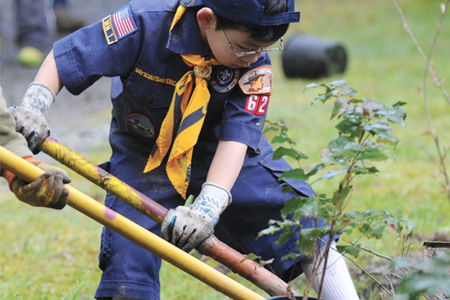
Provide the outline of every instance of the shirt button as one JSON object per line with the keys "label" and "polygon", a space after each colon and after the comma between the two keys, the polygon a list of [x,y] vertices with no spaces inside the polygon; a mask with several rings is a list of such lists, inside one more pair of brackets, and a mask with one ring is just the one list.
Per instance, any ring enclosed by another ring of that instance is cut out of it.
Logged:
{"label": "shirt button", "polygon": [[147,96],[145,99],[146,104],[152,104],[153,100],[154,100],[152,96]]}

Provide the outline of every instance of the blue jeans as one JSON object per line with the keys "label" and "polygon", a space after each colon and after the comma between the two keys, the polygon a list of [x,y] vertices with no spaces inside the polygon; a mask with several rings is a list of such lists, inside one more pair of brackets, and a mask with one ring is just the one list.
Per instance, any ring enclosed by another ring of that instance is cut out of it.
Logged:
{"label": "blue jeans", "polygon": [[52,30],[50,25],[48,0],[15,0],[16,10],[17,41],[20,47],[29,46],[35,47],[44,52],[48,51],[50,49],[52,41]]}
{"label": "blue jeans", "polygon": [[68,4],[67,0],[54,0],[53,5],[54,8],[58,8],[67,7],[68,5]]}

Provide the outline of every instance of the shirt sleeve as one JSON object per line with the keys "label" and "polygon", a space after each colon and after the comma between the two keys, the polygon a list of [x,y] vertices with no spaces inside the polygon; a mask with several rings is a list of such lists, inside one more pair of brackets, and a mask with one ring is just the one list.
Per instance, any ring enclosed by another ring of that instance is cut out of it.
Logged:
{"label": "shirt sleeve", "polygon": [[[264,54],[259,60],[248,69],[242,71],[240,75],[240,84],[236,86],[225,103],[225,107],[220,127],[219,139],[224,140],[230,140],[240,142],[246,144],[256,152],[263,133],[263,127],[261,123],[265,120],[270,97],[272,80],[271,75],[271,63],[268,55]],[[267,76],[262,92],[253,92],[246,90],[246,95],[240,86],[248,82],[249,74],[263,73],[263,71],[267,71],[264,76]]]}
{"label": "shirt sleeve", "polygon": [[109,77],[118,76],[126,77],[132,68],[139,52],[142,32],[140,22],[141,18],[133,12],[129,3],[117,11],[107,16],[101,20],[91,25],[85,27],[71,34],[56,42],[53,47],[54,55],[59,74],[64,85],[72,94],[79,94],[101,77],[105,76]]}
{"label": "shirt sleeve", "polygon": [[16,132],[14,119],[7,109],[5,99],[3,98],[1,88],[0,89],[0,145],[1,145],[9,150],[22,157],[29,156],[33,155],[29,149],[28,149],[26,140],[20,133]]}

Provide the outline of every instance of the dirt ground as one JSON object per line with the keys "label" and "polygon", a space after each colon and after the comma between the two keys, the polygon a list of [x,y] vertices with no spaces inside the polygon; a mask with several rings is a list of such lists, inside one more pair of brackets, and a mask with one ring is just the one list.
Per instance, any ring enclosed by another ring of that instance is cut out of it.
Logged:
{"label": "dirt ground", "polygon": [[[51,130],[51,136],[80,153],[88,152],[91,148],[108,147],[107,141],[109,126],[111,105],[109,100],[110,78],[101,79],[79,96],[73,96],[64,88],[57,97],[55,103],[51,108],[48,116]],[[21,66],[17,61],[18,47],[15,42],[15,21],[14,0],[0,0],[0,34],[1,42],[0,65],[0,84],[9,106],[19,103],[27,86],[33,79],[39,68],[29,68]],[[95,22],[111,12],[119,8],[129,1],[123,0],[69,0],[71,13],[81,18],[88,24]],[[54,40],[62,38],[62,34],[55,34]],[[39,154],[39,158],[43,159],[44,154]]]}

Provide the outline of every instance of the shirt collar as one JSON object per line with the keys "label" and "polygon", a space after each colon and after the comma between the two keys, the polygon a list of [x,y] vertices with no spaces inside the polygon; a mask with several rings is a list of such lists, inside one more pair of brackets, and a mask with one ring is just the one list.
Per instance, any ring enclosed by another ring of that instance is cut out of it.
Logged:
{"label": "shirt collar", "polygon": [[182,18],[175,26],[169,34],[168,41],[166,47],[173,52],[179,54],[198,54],[204,57],[213,57],[209,49],[205,49],[205,46],[203,45],[194,10],[187,10]]}

